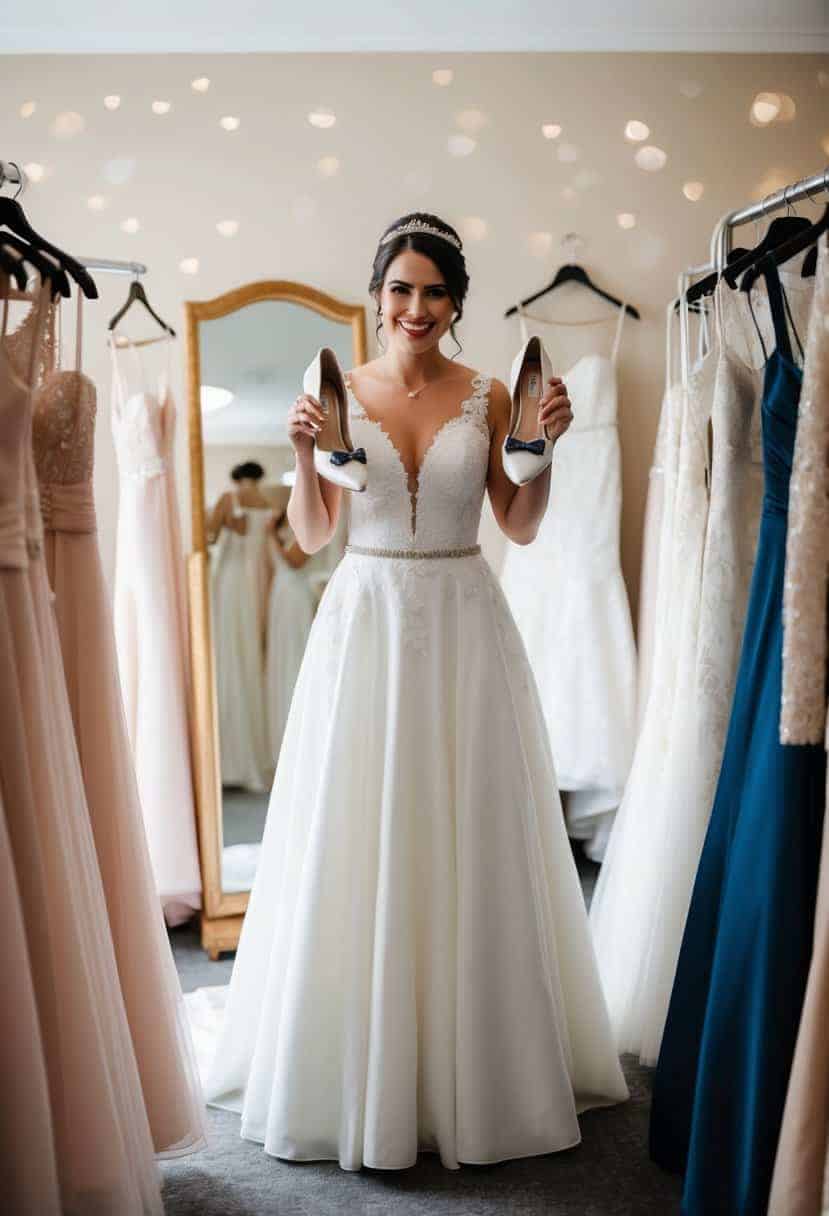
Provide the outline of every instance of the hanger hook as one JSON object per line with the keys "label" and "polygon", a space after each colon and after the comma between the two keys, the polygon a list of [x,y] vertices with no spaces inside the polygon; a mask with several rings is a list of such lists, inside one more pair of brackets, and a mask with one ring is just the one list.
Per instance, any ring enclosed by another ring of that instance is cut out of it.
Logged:
{"label": "hanger hook", "polygon": [[804,179],[800,184],[809,202],[816,206],[819,205],[816,200],[812,195],[808,188],[807,183],[807,179]]}
{"label": "hanger hook", "polygon": [[17,199],[23,192],[26,180],[24,172],[16,162],[10,161],[8,163],[17,170],[19,182],[17,190],[13,196],[13,199]]}

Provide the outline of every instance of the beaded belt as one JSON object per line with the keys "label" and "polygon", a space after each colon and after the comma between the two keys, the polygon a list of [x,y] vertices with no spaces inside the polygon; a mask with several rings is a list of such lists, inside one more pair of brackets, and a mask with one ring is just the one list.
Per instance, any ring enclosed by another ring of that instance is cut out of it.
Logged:
{"label": "beaded belt", "polygon": [[438,549],[423,551],[400,549],[374,548],[348,544],[345,547],[345,552],[349,553],[390,558],[411,559],[456,558],[476,555],[481,552],[480,544],[464,548],[444,549]]}

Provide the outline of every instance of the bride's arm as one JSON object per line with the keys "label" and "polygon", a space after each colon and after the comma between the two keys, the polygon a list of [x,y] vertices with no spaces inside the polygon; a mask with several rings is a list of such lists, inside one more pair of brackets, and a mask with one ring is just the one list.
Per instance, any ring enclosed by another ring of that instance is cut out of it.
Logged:
{"label": "bride's arm", "polygon": [[[547,505],[552,465],[524,486],[518,487],[505,474],[502,461],[502,447],[509,430],[511,403],[508,390],[502,382],[493,379],[489,397],[490,452],[487,485],[494,516],[500,528],[509,539],[518,544],[530,544],[535,537]],[[554,441],[569,428],[573,416],[565,385],[560,379],[554,377],[539,404],[539,418],[542,424],[549,424]]]}
{"label": "bride's arm", "polygon": [[314,434],[324,419],[320,404],[314,397],[304,394],[297,398],[288,415],[288,435],[296,455],[295,479],[287,508],[287,517],[296,539],[305,554],[314,554],[332,539],[338,521],[342,492],[340,487],[317,474],[314,464]]}

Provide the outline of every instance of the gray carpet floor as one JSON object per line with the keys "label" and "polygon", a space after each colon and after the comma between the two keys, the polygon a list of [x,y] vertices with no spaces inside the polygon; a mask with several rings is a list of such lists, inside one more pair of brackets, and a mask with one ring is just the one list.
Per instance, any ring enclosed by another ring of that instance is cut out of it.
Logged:
{"label": "gray carpet floor", "polygon": [[[650,1073],[631,1059],[623,1061],[632,1099],[622,1106],[585,1113],[581,1118],[582,1144],[567,1152],[485,1166],[464,1166],[458,1171],[445,1170],[435,1154],[421,1154],[416,1165],[404,1171],[343,1171],[336,1162],[291,1163],[268,1157],[258,1145],[240,1139],[238,1117],[225,1112],[208,1111],[209,1146],[200,1153],[163,1165],[165,1216],[417,1216],[610,1216],[671,1216],[679,1211],[680,1181],[660,1171],[648,1158],[647,1140],[650,1099]],[[170,933],[177,966],[184,991],[228,982],[232,967],[231,955],[211,964],[200,948],[196,929],[186,926]],[[583,887],[588,903],[595,883],[596,868],[580,860]]]}

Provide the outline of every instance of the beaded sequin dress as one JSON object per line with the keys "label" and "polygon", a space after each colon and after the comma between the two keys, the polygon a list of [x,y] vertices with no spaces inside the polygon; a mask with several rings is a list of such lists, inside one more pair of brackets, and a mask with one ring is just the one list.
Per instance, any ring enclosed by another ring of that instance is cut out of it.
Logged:
{"label": "beaded sequin dress", "polygon": [[283,738],[257,873],[234,966],[226,1017],[207,1086],[209,1101],[242,1113],[241,1134],[280,1158],[338,1160],[343,1169],[408,1167],[421,1149],[436,1152],[447,1168],[557,1151],[579,1142],[578,1110],[623,1101],[627,1096],[598,979],[581,890],[565,830],[541,703],[522,642],[498,581],[476,545],[489,458],[488,380],[476,375],[459,410],[435,432],[413,483],[389,435],[351,395],[352,440],[368,452],[368,490],[350,497],[349,547],[326,587],[309,635]]}
{"label": "beaded sequin dress", "polygon": [[79,295],[75,369],[60,367],[60,342],[56,334],[59,308],[51,306],[44,350],[44,378],[36,390],[33,417],[33,443],[44,532],[44,551],[54,604],[67,687],[98,861],[105,893],[119,976],[156,1153],[174,1157],[204,1145],[202,1101],[179,984],[155,889],[122,704],[109,599],[99,555],[92,481],[97,400],[94,383],[81,371],[81,308]]}

